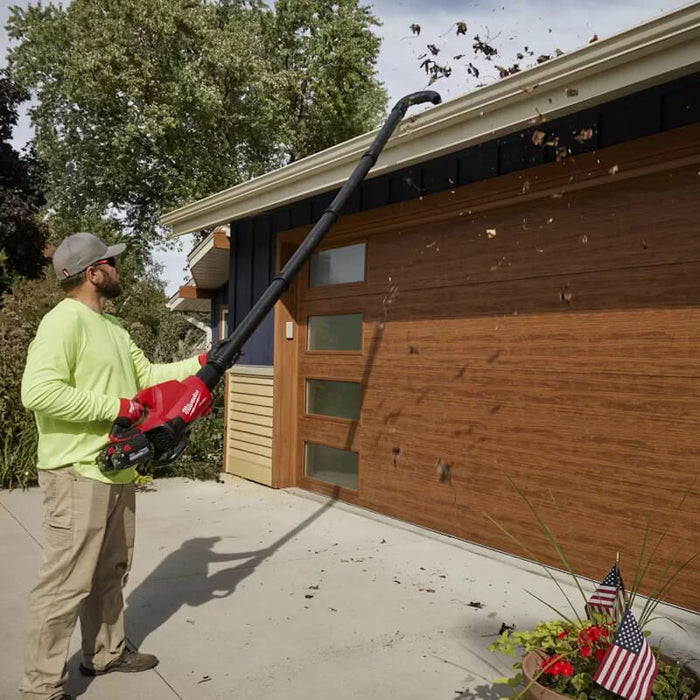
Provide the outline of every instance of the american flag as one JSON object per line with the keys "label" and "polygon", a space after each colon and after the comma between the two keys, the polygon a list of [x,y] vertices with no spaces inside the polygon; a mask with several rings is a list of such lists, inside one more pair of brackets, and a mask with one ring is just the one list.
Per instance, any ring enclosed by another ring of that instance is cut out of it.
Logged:
{"label": "american flag", "polygon": [[586,607],[588,612],[592,610],[598,612],[606,613],[616,620],[620,618],[625,609],[625,588],[616,562],[588,601]]}
{"label": "american flag", "polygon": [[648,700],[657,672],[657,662],[636,621],[630,610],[626,610],[614,639],[602,660],[593,678],[602,687],[629,700]]}

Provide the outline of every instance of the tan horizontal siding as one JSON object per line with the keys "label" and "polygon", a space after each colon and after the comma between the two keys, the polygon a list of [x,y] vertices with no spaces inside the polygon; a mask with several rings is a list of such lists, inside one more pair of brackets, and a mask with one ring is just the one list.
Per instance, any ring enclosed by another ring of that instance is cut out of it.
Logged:
{"label": "tan horizontal siding", "polygon": [[270,373],[255,374],[254,368],[245,368],[238,371],[234,370],[230,373],[227,398],[226,445],[226,471],[267,485],[271,485],[272,465],[273,380]]}

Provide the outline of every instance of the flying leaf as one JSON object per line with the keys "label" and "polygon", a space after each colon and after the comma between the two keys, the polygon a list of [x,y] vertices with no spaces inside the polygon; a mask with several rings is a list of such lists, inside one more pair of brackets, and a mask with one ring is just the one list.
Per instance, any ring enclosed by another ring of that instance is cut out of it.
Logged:
{"label": "flying leaf", "polygon": [[427,45],[428,50],[430,51],[433,56],[438,55],[440,51],[434,44],[431,44]]}
{"label": "flying leaf", "polygon": [[589,140],[593,137],[593,131],[592,127],[587,129],[581,129],[580,131],[574,138],[577,142],[582,143]]}
{"label": "flying leaf", "polygon": [[459,35],[466,35],[467,31],[467,25],[465,22],[461,21],[456,23],[456,34]]}
{"label": "flying leaf", "polygon": [[460,54],[453,57],[453,60],[459,60],[463,58],[464,56],[464,54]]}
{"label": "flying leaf", "polygon": [[411,30],[414,35],[419,35],[421,31],[421,29],[420,25],[416,24],[411,24],[410,27]]}

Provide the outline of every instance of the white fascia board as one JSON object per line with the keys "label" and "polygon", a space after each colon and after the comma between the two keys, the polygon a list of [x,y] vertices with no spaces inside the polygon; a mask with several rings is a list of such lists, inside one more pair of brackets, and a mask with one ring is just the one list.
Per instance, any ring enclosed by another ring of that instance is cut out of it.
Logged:
{"label": "white fascia board", "polygon": [[189,313],[193,312],[206,313],[210,313],[211,309],[211,300],[205,299],[192,299],[179,297],[177,294],[171,297],[167,303],[168,309],[173,312],[182,312]]}
{"label": "white fascia board", "polygon": [[[394,136],[390,139],[371,173],[373,177],[452,152],[626,95],[700,70],[700,1],[689,5],[606,39],[594,43],[403,120]],[[177,235],[249,216],[342,186],[376,135],[375,131],[347,141],[286,166],[168,213],[160,220]]]}
{"label": "white fascia board", "polygon": [[191,251],[188,255],[188,265],[190,269],[204,258],[214,247],[214,234],[212,232]]}

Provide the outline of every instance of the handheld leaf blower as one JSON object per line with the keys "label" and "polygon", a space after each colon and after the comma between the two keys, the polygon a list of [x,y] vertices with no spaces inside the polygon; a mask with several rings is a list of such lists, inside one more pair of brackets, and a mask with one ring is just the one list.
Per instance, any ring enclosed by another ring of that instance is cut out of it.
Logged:
{"label": "handheld leaf blower", "polygon": [[185,451],[189,428],[196,419],[208,414],[211,409],[211,391],[226,372],[240,357],[242,347],[290,285],[296,275],[337,220],[344,205],[375,163],[384,146],[410,106],[426,102],[441,103],[441,96],[435,91],[421,91],[406,96],[397,102],[369,148],[334,199],[302,243],[228,339],[208,354],[206,365],[196,374],[182,381],[168,381],[140,391],[134,398],[145,407],[145,418],[135,426],[117,420],[113,425],[109,437],[109,443],[96,459],[102,471],[107,473],[140,465],[151,460],[161,464],[175,461]]}

